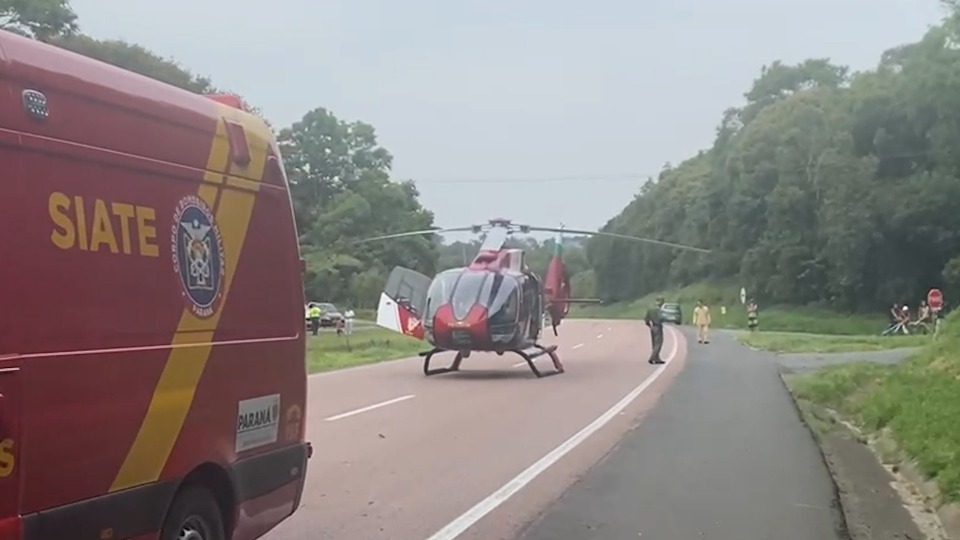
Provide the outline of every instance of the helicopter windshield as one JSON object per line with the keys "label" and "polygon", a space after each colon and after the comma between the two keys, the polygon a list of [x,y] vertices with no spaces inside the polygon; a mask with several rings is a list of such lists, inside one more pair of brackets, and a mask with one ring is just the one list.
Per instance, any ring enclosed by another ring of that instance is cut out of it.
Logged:
{"label": "helicopter windshield", "polygon": [[458,319],[464,319],[473,306],[478,304],[487,308],[494,324],[510,324],[516,322],[519,311],[519,290],[515,280],[498,273],[457,269],[451,269],[437,275],[427,294],[426,320],[431,324],[439,306],[451,303],[454,316]]}
{"label": "helicopter windshield", "polygon": [[478,303],[486,306],[487,300],[487,296],[481,294],[483,291],[485,283],[491,274],[486,272],[464,271],[456,283],[450,302],[452,306],[454,317],[461,319],[465,318],[473,306]]}
{"label": "helicopter windshield", "polygon": [[438,308],[450,300],[456,284],[462,272],[462,269],[450,269],[442,272],[435,277],[427,292],[426,314],[425,323],[431,327]]}

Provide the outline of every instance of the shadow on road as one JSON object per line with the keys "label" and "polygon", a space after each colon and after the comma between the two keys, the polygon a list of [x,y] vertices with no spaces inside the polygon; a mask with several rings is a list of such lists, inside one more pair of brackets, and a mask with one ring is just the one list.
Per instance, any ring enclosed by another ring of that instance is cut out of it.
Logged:
{"label": "shadow on road", "polygon": [[459,380],[482,381],[524,379],[536,379],[536,376],[525,366],[521,368],[512,368],[508,366],[501,369],[495,370],[481,370],[461,369],[461,371],[435,375],[430,378],[447,378]]}

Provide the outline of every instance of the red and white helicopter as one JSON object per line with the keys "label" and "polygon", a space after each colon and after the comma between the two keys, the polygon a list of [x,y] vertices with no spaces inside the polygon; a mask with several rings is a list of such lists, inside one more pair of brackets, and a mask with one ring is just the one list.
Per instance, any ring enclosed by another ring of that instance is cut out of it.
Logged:
{"label": "red and white helicopter", "polygon": [[[487,224],[453,228],[438,228],[398,233],[359,240],[358,243],[448,232],[470,232],[483,234],[482,246],[469,266],[443,271],[432,278],[404,267],[394,267],[379,300],[377,320],[379,326],[429,342],[432,348],[419,354],[424,357],[423,371],[426,376],[459,370],[461,362],[473,352],[514,352],[523,358],[537,377],[563,373],[564,369],[554,345],[545,346],[539,343],[544,319],[548,314],[554,334],[573,303],[600,303],[597,299],[572,299],[570,280],[562,255],[562,233],[618,238],[705,253],[710,250],[680,244],[614,233],[513,224],[509,219],[492,219]],[[556,249],[542,280],[524,264],[524,250],[504,248],[507,238],[517,232],[525,234],[533,231],[558,233]],[[449,367],[430,369],[430,361],[435,354],[446,351],[457,352]],[[543,374],[533,361],[543,355],[549,355],[555,369]]]}

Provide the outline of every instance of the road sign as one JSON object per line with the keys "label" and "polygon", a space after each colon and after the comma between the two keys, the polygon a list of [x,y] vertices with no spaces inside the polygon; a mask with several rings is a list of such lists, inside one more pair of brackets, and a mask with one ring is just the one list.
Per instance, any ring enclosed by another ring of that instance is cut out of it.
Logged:
{"label": "road sign", "polygon": [[740,298],[741,304],[745,304],[746,300],[746,292],[745,288],[742,287],[740,290]]}
{"label": "road sign", "polygon": [[939,310],[943,304],[943,298],[942,293],[939,289],[933,288],[928,293],[927,298],[927,302],[930,307],[935,310]]}

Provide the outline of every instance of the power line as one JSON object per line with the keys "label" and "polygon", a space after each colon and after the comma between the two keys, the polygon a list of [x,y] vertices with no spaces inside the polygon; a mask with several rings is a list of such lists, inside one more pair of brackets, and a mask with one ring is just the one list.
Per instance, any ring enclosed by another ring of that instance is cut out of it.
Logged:
{"label": "power line", "polygon": [[423,184],[480,184],[503,183],[543,183],[566,182],[593,182],[597,181],[614,182],[634,182],[641,181],[651,178],[655,178],[657,174],[628,174],[583,174],[567,176],[517,178],[473,178],[423,179],[413,178],[414,182],[418,185]]}
{"label": "power line", "polygon": [[[417,185],[424,184],[481,184],[504,183],[543,183],[566,182],[629,182],[644,181],[648,179],[658,179],[665,170],[654,173],[641,174],[633,173],[585,173],[563,176],[499,178],[440,178],[428,179],[411,178]],[[930,150],[925,151],[875,155],[871,154],[860,156],[849,156],[858,159],[871,158],[881,161],[903,159],[912,159],[942,156],[953,156],[953,151],[937,151]],[[792,167],[780,168],[779,172],[784,173],[806,171],[809,167],[805,164]],[[680,165],[674,165],[670,167],[669,172],[674,173],[681,169]]]}

